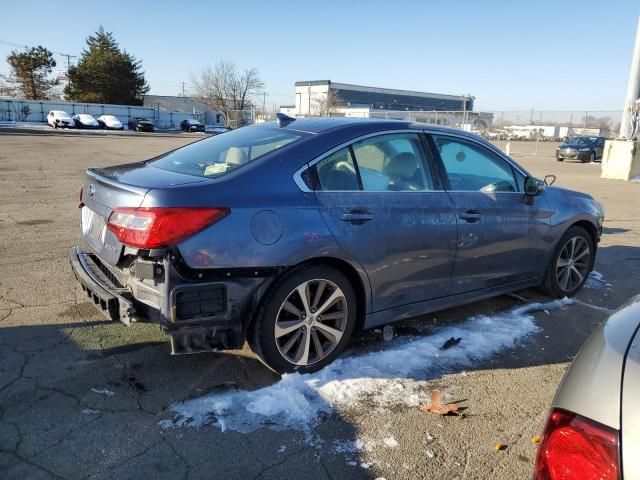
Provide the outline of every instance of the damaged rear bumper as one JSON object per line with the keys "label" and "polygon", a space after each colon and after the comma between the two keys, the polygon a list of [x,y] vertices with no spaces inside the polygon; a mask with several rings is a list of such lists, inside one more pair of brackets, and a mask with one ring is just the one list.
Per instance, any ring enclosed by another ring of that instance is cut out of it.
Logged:
{"label": "damaged rear bumper", "polygon": [[189,270],[179,259],[177,253],[168,253],[153,259],[133,258],[116,267],[107,265],[93,253],[83,251],[78,245],[71,249],[70,258],[73,273],[89,299],[111,320],[117,320],[129,325],[133,322],[157,323],[171,339],[171,354],[194,353],[241,347],[244,342],[247,328],[256,300],[270,283],[274,271],[261,271],[257,269],[220,269],[208,271]]}
{"label": "damaged rear bumper", "polygon": [[95,259],[95,255],[83,252],[79,246],[75,246],[71,249],[70,256],[70,261],[73,272],[82,289],[86,294],[106,317],[112,320],[119,320],[130,326],[134,314],[136,312],[132,301],[126,298],[126,289],[117,287],[109,277],[109,275],[100,269]]}

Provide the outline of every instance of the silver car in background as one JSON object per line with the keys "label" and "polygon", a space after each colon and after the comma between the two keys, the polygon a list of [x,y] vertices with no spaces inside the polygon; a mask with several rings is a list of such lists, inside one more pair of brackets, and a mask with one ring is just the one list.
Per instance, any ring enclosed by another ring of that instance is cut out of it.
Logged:
{"label": "silver car in background", "polygon": [[538,480],[556,479],[605,480],[640,478],[640,337],[640,295],[616,312],[587,340],[567,372],[554,398],[542,441],[539,447],[534,478]]}

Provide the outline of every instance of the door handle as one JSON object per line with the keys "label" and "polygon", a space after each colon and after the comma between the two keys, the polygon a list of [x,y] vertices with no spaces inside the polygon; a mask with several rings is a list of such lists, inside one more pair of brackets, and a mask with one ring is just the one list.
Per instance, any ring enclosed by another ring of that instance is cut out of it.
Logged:
{"label": "door handle", "polygon": [[341,220],[343,221],[350,222],[356,224],[364,223],[373,219],[373,215],[367,211],[363,210],[352,210],[348,213],[341,214]]}
{"label": "door handle", "polygon": [[475,210],[470,210],[463,213],[459,214],[459,219],[464,220],[469,223],[474,223],[481,220],[483,215],[479,212]]}

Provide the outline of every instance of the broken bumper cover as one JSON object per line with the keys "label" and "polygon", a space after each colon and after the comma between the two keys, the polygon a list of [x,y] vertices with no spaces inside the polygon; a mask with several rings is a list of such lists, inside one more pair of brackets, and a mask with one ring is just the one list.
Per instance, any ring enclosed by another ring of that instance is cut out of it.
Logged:
{"label": "broken bumper cover", "polygon": [[257,269],[210,272],[190,272],[183,268],[176,270],[174,255],[167,255],[154,261],[153,268],[139,269],[149,262],[134,262],[124,276],[119,271],[104,264],[94,253],[83,251],[78,245],[71,249],[70,258],[73,273],[88,298],[111,320],[118,320],[128,325],[134,322],[156,323],[171,338],[171,354],[195,353],[242,347],[255,296],[260,288],[268,286],[273,270],[263,271]]}
{"label": "broken bumper cover", "polygon": [[132,318],[135,313],[135,309],[132,301],[126,298],[123,294],[125,289],[118,288],[98,266],[93,258],[93,254],[83,252],[79,246],[75,246],[71,249],[70,256],[70,261],[73,272],[82,289],[93,302],[103,313],[108,319],[121,321],[127,325],[131,324]]}

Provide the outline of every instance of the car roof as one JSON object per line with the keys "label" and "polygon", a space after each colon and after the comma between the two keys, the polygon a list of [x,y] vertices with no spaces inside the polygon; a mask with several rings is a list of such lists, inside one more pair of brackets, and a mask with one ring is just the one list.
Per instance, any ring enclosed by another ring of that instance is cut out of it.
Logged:
{"label": "car roof", "polygon": [[[288,130],[317,134],[340,129],[356,129],[360,126],[369,130],[388,130],[405,129],[428,130],[435,133],[454,133],[457,135],[467,136],[476,140],[482,138],[460,129],[429,124],[389,119],[340,117],[320,117],[318,118],[299,118],[280,128]],[[250,128],[260,128],[277,126],[277,122],[272,121],[254,125]]]}

